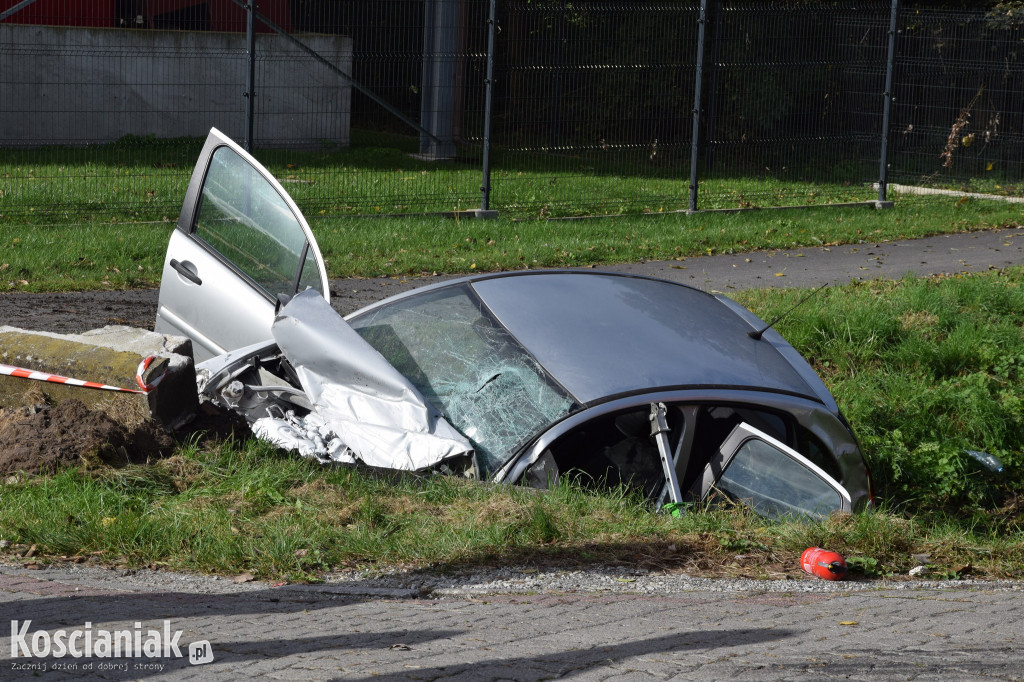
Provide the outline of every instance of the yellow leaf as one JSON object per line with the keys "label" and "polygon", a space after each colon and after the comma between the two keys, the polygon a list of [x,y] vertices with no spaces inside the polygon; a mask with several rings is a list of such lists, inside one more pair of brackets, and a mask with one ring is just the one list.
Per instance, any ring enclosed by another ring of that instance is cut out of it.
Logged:
{"label": "yellow leaf", "polygon": [[785,273],[781,272],[777,272],[779,273],[774,273],[774,276],[778,277],[782,277],[785,276]]}
{"label": "yellow leaf", "polygon": [[859,625],[859,621],[841,621],[837,624],[847,626],[854,626]]}
{"label": "yellow leaf", "polygon": [[986,171],[990,171],[993,169],[993,165],[990,161],[986,166]]}

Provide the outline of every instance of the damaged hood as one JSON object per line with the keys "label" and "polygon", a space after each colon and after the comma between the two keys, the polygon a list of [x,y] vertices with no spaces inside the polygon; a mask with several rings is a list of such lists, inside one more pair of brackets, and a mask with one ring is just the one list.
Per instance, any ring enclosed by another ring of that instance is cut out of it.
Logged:
{"label": "damaged hood", "polygon": [[473,446],[432,407],[415,387],[352,329],[318,292],[309,290],[297,295],[280,310],[272,326],[274,340],[295,371],[313,409],[363,462],[372,466],[406,470],[418,470],[436,465],[450,458],[472,455]]}

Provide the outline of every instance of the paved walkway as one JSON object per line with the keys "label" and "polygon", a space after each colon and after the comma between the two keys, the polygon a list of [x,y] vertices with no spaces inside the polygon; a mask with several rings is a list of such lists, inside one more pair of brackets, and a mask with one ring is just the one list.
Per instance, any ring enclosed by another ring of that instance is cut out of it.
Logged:
{"label": "paved walkway", "polygon": [[[798,581],[792,591],[691,590],[658,596],[588,592],[457,596],[415,595],[409,591],[341,586],[235,586],[223,580],[220,592],[193,576],[190,587],[111,589],[71,576],[41,581],[18,569],[0,568],[0,605],[5,629],[11,620],[31,620],[27,641],[36,630],[69,630],[91,623],[93,629],[163,629],[166,618],[172,631],[181,630],[181,658],[11,658],[7,641],[1,642],[0,678],[21,679],[39,674],[50,680],[68,677],[205,679],[226,678],[329,680],[407,679],[412,680],[535,680],[561,678],[584,680],[821,680],[1024,680],[1024,660],[1019,625],[1024,595],[1022,589],[900,589],[896,586],[852,591],[803,592]],[[187,663],[187,643],[208,640],[214,660],[202,666]]]}

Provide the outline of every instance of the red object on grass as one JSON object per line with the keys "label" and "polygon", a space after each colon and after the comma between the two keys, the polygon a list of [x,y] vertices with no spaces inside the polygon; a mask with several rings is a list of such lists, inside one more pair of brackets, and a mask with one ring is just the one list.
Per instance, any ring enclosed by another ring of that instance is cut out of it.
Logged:
{"label": "red object on grass", "polygon": [[846,576],[847,566],[844,559],[840,554],[817,547],[812,547],[804,551],[800,561],[802,570],[811,575],[826,580],[841,580]]}

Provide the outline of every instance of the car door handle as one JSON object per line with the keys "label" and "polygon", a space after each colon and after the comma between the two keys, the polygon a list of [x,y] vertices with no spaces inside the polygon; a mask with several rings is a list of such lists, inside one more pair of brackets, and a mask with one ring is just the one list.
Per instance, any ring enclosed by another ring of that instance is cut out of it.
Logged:
{"label": "car door handle", "polygon": [[177,260],[178,259],[171,259],[169,264],[173,268],[181,275],[188,280],[197,285],[202,285],[202,280],[193,269]]}

